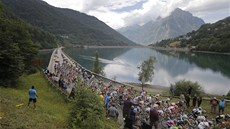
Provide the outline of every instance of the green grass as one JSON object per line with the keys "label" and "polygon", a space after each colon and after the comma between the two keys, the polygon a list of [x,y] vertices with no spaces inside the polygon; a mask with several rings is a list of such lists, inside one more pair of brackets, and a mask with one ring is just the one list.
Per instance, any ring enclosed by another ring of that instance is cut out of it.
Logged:
{"label": "green grass", "polygon": [[[38,73],[27,76],[21,76],[15,88],[6,88],[0,87],[0,128],[10,128],[14,129],[18,128],[29,129],[47,129],[66,128],[68,125],[68,120],[72,105],[71,103],[67,101],[66,97],[62,95],[52,87],[49,84],[44,77],[40,71]],[[31,102],[30,108],[27,108],[28,98],[28,90],[33,84],[37,91],[38,96],[37,103],[37,110],[32,109],[33,105]],[[17,104],[24,104],[20,107],[16,107]]]}
{"label": "green grass", "polygon": [[[105,128],[108,129],[119,129],[121,127],[121,123],[118,122],[118,121],[111,118],[112,119],[106,119],[105,122]],[[121,115],[122,115],[122,114],[121,113]]]}

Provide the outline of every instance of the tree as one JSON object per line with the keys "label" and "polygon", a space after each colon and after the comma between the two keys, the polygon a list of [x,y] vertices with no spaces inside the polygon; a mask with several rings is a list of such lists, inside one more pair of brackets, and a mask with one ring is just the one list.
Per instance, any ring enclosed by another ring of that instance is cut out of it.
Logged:
{"label": "tree", "polygon": [[95,59],[94,66],[92,71],[95,73],[99,74],[104,75],[103,68],[100,66],[99,61],[99,54],[97,50],[95,54]]}
{"label": "tree", "polygon": [[172,84],[172,85],[174,89],[174,95],[178,96],[183,93],[183,94],[187,94],[188,92],[188,90],[191,86],[192,91],[191,89],[191,94],[194,95],[194,94],[201,95],[199,94],[203,93],[203,89],[202,88],[197,82],[193,82],[188,80],[189,81],[185,80],[181,80],[179,81],[174,84]]}
{"label": "tree", "polygon": [[74,94],[75,94],[74,101],[73,99],[74,104],[70,118],[69,123],[70,129],[102,129],[106,128],[105,125],[105,117],[106,119],[105,109],[103,103],[97,95],[89,89],[88,89],[86,85],[85,85],[80,81],[79,81]]}
{"label": "tree", "polygon": [[37,48],[35,44],[33,43],[29,32],[28,31],[28,27],[25,23],[18,19],[8,16],[9,14],[5,12],[5,11],[2,5],[0,3],[0,44],[1,42],[0,49],[0,79],[0,86],[6,86],[14,84],[14,83],[19,76],[21,76],[24,71],[30,69],[31,67],[31,61],[36,54],[37,52]]}
{"label": "tree", "polygon": [[142,89],[143,91],[143,86],[146,82],[150,81],[151,83],[152,79],[152,78],[154,74],[154,63],[156,62],[156,58],[152,56],[150,56],[149,59],[148,59],[143,62],[142,62],[141,66],[140,66],[137,68],[141,70],[139,71],[138,76],[139,76],[138,80],[141,81],[142,85]]}

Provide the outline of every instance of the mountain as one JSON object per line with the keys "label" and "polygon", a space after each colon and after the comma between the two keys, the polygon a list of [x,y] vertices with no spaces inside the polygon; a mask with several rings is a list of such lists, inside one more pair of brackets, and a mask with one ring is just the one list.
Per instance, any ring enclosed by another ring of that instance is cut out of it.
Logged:
{"label": "mountain", "polygon": [[197,31],[193,31],[188,33],[185,35],[174,38],[173,39],[163,40],[162,41],[155,44],[152,44],[152,46],[163,47],[168,47],[187,48],[191,48],[200,51],[204,51],[221,52],[225,52],[229,53],[230,51],[230,17],[228,17],[224,19],[212,24],[205,24],[200,27]]}
{"label": "mountain", "polygon": [[152,43],[156,43],[158,41],[165,39],[176,37],[198,29],[204,22],[202,19],[195,17],[190,13],[177,8],[167,17],[163,18],[158,17],[155,21],[150,21],[143,25],[138,27],[137,25],[133,26],[119,29],[118,31],[125,36],[135,42],[140,44],[147,45]]}
{"label": "mountain", "polygon": [[[39,49],[48,48],[52,48],[58,46],[56,45],[61,43],[60,37],[53,35],[53,34],[46,31],[40,28],[35,27],[27,23],[13,14],[13,13],[6,9],[0,0],[0,5],[2,9],[0,10],[1,14],[1,17],[3,21],[1,21],[0,25],[3,26],[4,26],[3,20],[8,20],[16,22],[22,26],[23,26],[21,30],[19,28],[19,32],[20,31],[26,30],[29,35],[30,40],[32,40]],[[5,26],[7,26],[6,24]],[[12,26],[14,26],[13,24]],[[12,33],[12,30],[11,31]]]}
{"label": "mountain", "polygon": [[105,45],[109,46],[114,45],[135,45],[134,43],[126,38],[122,35],[111,28],[104,23],[93,16],[89,16],[83,13],[69,9],[57,8],[50,5],[43,1],[39,0],[1,0],[4,5],[12,12],[17,16],[22,19],[34,26],[54,34],[63,38],[63,42],[66,42],[74,44],[83,45]]}

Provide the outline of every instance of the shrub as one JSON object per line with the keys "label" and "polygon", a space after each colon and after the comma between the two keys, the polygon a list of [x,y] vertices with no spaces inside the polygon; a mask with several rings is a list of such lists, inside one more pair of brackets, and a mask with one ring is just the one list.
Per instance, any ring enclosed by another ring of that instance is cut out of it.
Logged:
{"label": "shrub", "polygon": [[203,89],[202,88],[197,82],[193,82],[188,80],[189,81],[183,80],[181,80],[177,82],[174,84],[172,84],[174,91],[174,95],[178,96],[182,93],[187,94],[188,92],[189,87],[190,87],[192,88],[191,93],[192,95],[196,94],[198,95],[202,93],[203,93]]}
{"label": "shrub", "polygon": [[78,83],[78,85],[75,89],[75,97],[73,110],[71,114],[70,121],[70,128],[77,129],[104,129],[105,115],[105,110],[103,104],[100,100],[98,96],[85,86],[81,84],[79,85]]}

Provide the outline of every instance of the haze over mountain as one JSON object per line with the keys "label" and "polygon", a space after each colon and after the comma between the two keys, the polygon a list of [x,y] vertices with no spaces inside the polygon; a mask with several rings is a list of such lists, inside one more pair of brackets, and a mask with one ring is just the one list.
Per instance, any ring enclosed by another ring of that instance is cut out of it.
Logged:
{"label": "haze over mountain", "polygon": [[168,16],[164,18],[159,17],[154,21],[150,21],[147,23],[141,26],[137,25],[125,27],[118,30],[119,32],[131,40],[139,44],[146,45],[153,43],[155,43],[164,39],[166,39],[176,37],[198,29],[204,22],[203,20],[197,17],[195,17],[190,13],[177,8]]}
{"label": "haze over mountain", "polygon": [[64,43],[68,43],[80,45],[103,45],[107,46],[126,45],[135,45],[134,43],[119,33],[114,30],[104,23],[96,18],[74,10],[68,9],[57,8],[50,5],[43,1],[39,0],[1,0],[8,10],[12,12],[18,17],[24,20],[32,25],[45,30],[58,36],[62,37]]}

